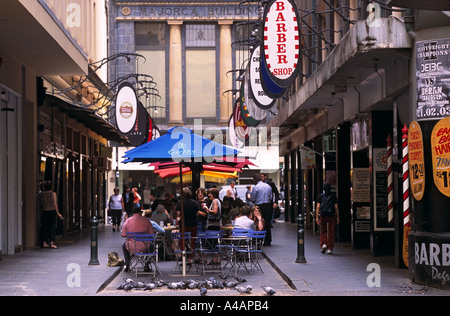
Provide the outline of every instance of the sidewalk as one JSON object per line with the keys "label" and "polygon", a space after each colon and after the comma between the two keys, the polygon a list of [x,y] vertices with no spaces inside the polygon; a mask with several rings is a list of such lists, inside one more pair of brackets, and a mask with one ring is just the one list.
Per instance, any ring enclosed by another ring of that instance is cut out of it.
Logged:
{"label": "sidewalk", "polygon": [[[308,263],[302,264],[294,263],[297,256],[297,225],[289,223],[274,223],[272,246],[264,249],[266,259],[272,266],[293,289],[292,295],[310,296],[335,295],[442,295],[450,296],[450,292],[422,286],[413,283],[409,280],[406,269],[397,269],[394,265],[393,257],[372,257],[368,250],[353,250],[348,243],[337,243],[333,255],[321,254],[319,247],[319,235],[306,230],[305,237],[305,256]],[[122,256],[123,239],[118,232],[113,233],[110,226],[99,225],[98,256],[101,265],[89,266],[90,254],[90,229],[73,235],[70,242],[60,242],[58,250],[34,248],[12,256],[3,256],[0,262],[0,296],[33,296],[37,295],[56,296],[95,296],[99,290],[109,285],[111,281],[120,277],[120,268],[107,268],[107,254],[111,251],[116,251]],[[380,287],[368,287],[367,278],[373,271],[367,271],[367,266],[371,263],[379,263],[381,280]],[[276,273],[265,269],[265,273],[254,277],[278,279]],[[169,262],[171,269],[174,262]]]}
{"label": "sidewalk", "polygon": [[123,239],[118,232],[113,233],[110,226],[99,225],[98,232],[98,257],[100,265],[88,265],[90,258],[90,230],[85,230],[80,233],[76,233],[64,240],[57,242],[59,249],[38,248],[30,249],[12,256],[3,256],[0,261],[0,296],[7,296],[66,296],[95,295],[100,288],[114,278],[121,271],[116,267],[107,268],[107,254],[111,251],[117,251],[121,256]]}
{"label": "sidewalk", "polygon": [[[446,291],[415,284],[408,279],[408,271],[404,269],[399,269],[395,267],[393,256],[372,257],[369,250],[353,250],[350,243],[336,243],[333,254],[322,254],[320,250],[320,234],[313,234],[310,229],[305,231],[305,256],[307,263],[295,263],[297,256],[297,224],[287,223],[275,223],[272,231],[273,239],[272,246],[264,248],[265,257],[283,278],[287,282],[294,288],[301,292],[301,295],[418,295],[450,295],[450,291]],[[380,286],[368,287],[367,280],[369,276],[369,284],[374,281],[372,273],[374,272],[373,268],[368,269],[368,265],[375,262],[380,268]]]}

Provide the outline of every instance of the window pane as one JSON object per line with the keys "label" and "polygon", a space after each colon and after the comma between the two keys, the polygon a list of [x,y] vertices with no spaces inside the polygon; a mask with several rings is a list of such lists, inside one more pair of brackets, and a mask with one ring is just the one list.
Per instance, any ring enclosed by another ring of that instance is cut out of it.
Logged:
{"label": "window pane", "polygon": [[203,24],[194,25],[189,23],[186,27],[186,47],[215,47],[216,40],[215,29],[215,25]]}
{"label": "window pane", "polygon": [[216,117],[216,61],[215,50],[188,50],[186,53],[186,87],[187,117]]}
{"label": "window pane", "polygon": [[[144,94],[139,98],[143,105],[148,108],[149,114],[156,120],[160,122],[159,118],[165,118],[166,114],[166,65],[165,50],[154,50],[146,51],[139,51],[135,52],[142,55],[146,58],[146,62],[141,58],[138,59],[138,66],[139,73],[152,76],[154,81],[156,84],[156,88],[159,92],[161,99],[157,97],[155,99],[150,95],[148,99]],[[146,92],[143,90],[139,90],[138,96]]]}
{"label": "window pane", "polygon": [[166,41],[166,24],[162,23],[135,23],[135,36],[136,50],[153,49],[165,49]]}

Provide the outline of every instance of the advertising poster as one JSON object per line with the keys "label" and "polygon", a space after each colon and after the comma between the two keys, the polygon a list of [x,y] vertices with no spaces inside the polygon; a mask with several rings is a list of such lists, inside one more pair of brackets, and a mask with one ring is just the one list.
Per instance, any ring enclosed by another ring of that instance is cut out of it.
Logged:
{"label": "advertising poster", "polygon": [[450,60],[449,56],[450,48],[450,39],[439,39],[435,40],[419,41],[416,44],[416,58],[417,68],[416,72],[417,82],[417,121],[440,119],[450,115],[450,80],[447,79],[450,77]]}
{"label": "advertising poster", "polygon": [[440,192],[449,197],[450,197],[450,182],[449,184],[450,176],[450,117],[446,117],[438,122],[435,126],[432,132],[431,139],[433,174],[434,182]]}
{"label": "advertising poster", "polygon": [[423,140],[422,131],[420,126],[418,122],[414,121],[409,125],[408,134],[409,176],[411,192],[416,200],[419,201],[422,199],[424,193],[425,185],[425,170],[424,159]]}

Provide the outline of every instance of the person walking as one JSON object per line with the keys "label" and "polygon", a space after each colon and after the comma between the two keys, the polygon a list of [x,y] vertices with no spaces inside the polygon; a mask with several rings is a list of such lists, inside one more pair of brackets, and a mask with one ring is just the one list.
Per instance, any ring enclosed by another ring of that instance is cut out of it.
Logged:
{"label": "person walking", "polygon": [[320,227],[320,242],[321,252],[325,254],[325,250],[329,254],[333,253],[334,244],[335,240],[335,228],[336,224],[339,224],[339,214],[337,200],[336,196],[331,191],[331,184],[325,183],[323,187],[323,193],[319,195],[317,200],[316,215],[316,222]]}
{"label": "person walking", "polygon": [[131,188],[127,186],[126,188],[125,186],[125,191],[122,195],[124,204],[124,210],[126,214],[125,219],[125,220],[130,217],[132,216],[132,211],[134,204],[134,195],[131,191]]}
{"label": "person walking", "polygon": [[117,227],[117,231],[119,231],[118,226],[120,225],[121,221],[122,214],[124,211],[124,207],[123,196],[119,193],[120,189],[116,186],[113,191],[115,193],[110,196],[110,197],[108,205],[109,211],[109,216],[111,216],[112,222],[113,228],[112,226],[112,231],[115,232],[116,230],[116,225]]}
{"label": "person walking", "polygon": [[40,201],[42,213],[41,222],[43,248],[50,248],[55,249],[59,248],[55,245],[56,228],[56,224],[57,216],[62,219],[63,217],[60,213],[58,207],[57,198],[57,194],[53,190],[52,181],[48,181],[44,183],[44,192],[41,193],[40,197]]}
{"label": "person walking", "polygon": [[251,198],[250,198],[253,203],[260,208],[262,216],[264,220],[264,230],[266,231],[266,235],[264,243],[264,246],[271,246],[272,239],[271,230],[271,222],[273,210],[273,194],[272,189],[269,184],[262,181],[261,174],[257,173],[253,177],[253,181],[255,185],[252,190]]}

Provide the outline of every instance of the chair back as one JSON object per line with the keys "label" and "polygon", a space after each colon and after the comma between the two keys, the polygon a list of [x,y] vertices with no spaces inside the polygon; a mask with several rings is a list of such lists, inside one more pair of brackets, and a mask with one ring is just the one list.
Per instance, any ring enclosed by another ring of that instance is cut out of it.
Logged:
{"label": "chair back", "polygon": [[235,237],[248,237],[252,230],[248,229],[238,228],[234,228],[232,231],[232,236]]}
{"label": "chair back", "polygon": [[135,245],[135,252],[142,252],[153,253],[154,251],[156,242],[157,234],[143,234],[135,233],[133,238]]}

